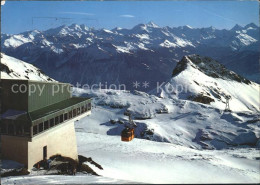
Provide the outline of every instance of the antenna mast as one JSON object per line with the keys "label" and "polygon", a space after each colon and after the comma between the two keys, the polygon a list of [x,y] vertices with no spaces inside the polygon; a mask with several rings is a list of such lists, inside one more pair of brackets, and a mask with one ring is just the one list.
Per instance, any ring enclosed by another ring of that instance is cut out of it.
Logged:
{"label": "antenna mast", "polygon": [[230,109],[229,101],[231,98],[231,96],[229,95],[225,97],[226,101],[226,104],[224,112],[225,111],[230,111],[228,112],[232,111]]}

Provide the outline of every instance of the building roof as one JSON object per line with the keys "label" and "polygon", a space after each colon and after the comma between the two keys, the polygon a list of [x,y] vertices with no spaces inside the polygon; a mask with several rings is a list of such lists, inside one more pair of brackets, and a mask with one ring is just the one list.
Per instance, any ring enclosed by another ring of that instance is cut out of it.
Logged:
{"label": "building roof", "polygon": [[5,79],[6,80],[1,80],[2,94],[2,107],[1,111],[5,112],[9,109],[26,111],[27,112],[31,112],[62,101],[66,100],[72,97],[72,89],[70,84],[53,82],[47,82],[37,81],[14,79],[9,80]]}
{"label": "building roof", "polygon": [[30,117],[32,121],[33,121],[46,116],[52,114],[53,114],[61,110],[63,110],[67,108],[75,105],[89,99],[89,98],[76,97],[72,97],[72,98],[65,100],[62,101],[48,106],[31,112],[29,112]]}
{"label": "building roof", "polygon": [[[56,116],[59,116],[61,111],[73,110],[73,106],[78,106],[79,103],[83,103],[88,100],[90,100],[90,98],[77,97],[73,97],[68,99],[45,107],[31,112],[29,112],[26,114],[22,114],[15,119],[17,122],[17,124],[25,124],[34,125],[35,120],[36,121],[38,122],[36,123],[45,121]],[[6,118],[2,118],[5,119],[11,120],[7,117]],[[3,115],[6,114],[5,112]]]}

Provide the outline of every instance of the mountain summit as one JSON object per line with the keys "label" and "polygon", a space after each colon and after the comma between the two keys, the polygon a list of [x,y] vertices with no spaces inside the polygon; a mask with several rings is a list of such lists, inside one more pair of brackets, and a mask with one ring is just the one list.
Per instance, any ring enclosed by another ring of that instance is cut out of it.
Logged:
{"label": "mountain summit", "polygon": [[155,28],[159,28],[159,26],[153,22],[151,21],[147,23],[146,26]]}
{"label": "mountain summit", "polygon": [[176,75],[186,68],[187,68],[188,65],[190,65],[194,68],[197,69],[202,72],[206,75],[215,78],[220,78],[226,80],[233,80],[238,82],[242,82],[248,84],[252,83],[251,82],[243,77],[237,74],[236,73],[225,68],[225,66],[215,60],[212,59],[208,57],[205,57],[197,55],[190,55],[188,56],[184,56],[180,62],[179,62],[174,70],[172,75],[174,76]]}
{"label": "mountain summit", "polygon": [[225,109],[226,98],[231,97],[230,104],[231,110],[236,111],[248,111],[259,112],[259,108],[258,104],[259,98],[259,84],[250,81],[239,75],[234,72],[227,69],[221,64],[215,60],[211,58],[197,55],[187,55],[189,56],[184,56],[173,71],[172,78],[166,83],[162,85],[157,90],[156,94],[160,96],[160,97],[177,98],[190,100],[206,104],[210,104],[214,107],[221,109]]}

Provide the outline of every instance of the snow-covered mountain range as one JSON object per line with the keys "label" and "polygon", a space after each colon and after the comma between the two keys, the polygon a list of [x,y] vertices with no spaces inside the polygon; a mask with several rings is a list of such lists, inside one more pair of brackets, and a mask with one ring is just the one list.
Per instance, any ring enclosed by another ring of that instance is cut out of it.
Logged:
{"label": "snow-covered mountain range", "polygon": [[[136,130],[136,136],[140,138],[147,138],[155,141],[168,142],[196,148],[202,147],[207,148],[225,148],[230,146],[245,145],[255,146],[259,140],[260,134],[259,125],[260,121],[259,118],[260,112],[259,107],[260,89],[258,84],[248,80],[232,71],[228,70],[220,63],[210,58],[197,55],[186,55],[182,59],[172,71],[172,77],[167,79],[158,87],[147,93],[139,91],[131,91],[80,89],[74,87],[74,96],[87,96],[93,98],[93,107],[98,106],[90,117],[84,118],[80,127],[87,128],[88,132],[112,135],[119,135],[124,127],[116,124],[111,129],[110,120],[126,120],[125,115],[131,114],[134,119],[138,120],[138,127]],[[8,56],[2,53],[2,59],[1,78],[8,78],[38,80],[48,81],[53,80],[32,65]],[[224,112],[226,101],[226,97],[230,97],[229,103],[231,112]],[[200,138],[194,138],[198,135],[204,135],[208,135],[206,141]],[[84,120],[87,120],[88,124],[86,126]],[[215,133],[210,134],[212,129]]]}
{"label": "snow-covered mountain range", "polygon": [[[223,65],[208,57],[204,57],[197,55],[189,55],[183,57],[174,70],[172,78],[158,88],[152,90],[149,94],[138,91],[131,92],[127,91],[101,90],[96,91],[75,89],[74,95],[87,96],[93,97],[94,104],[99,106],[90,117],[85,119],[89,124],[85,126],[83,120],[79,125],[83,130],[94,133],[99,133],[111,135],[119,135],[123,128],[119,121],[118,125],[110,124],[109,120],[124,120],[124,116],[130,113],[137,122],[136,136],[142,138],[147,138],[155,141],[168,142],[196,148],[212,148],[220,149],[232,146],[243,145],[255,145],[260,136],[259,121],[259,97],[260,93],[258,84],[248,80],[232,71],[226,69]],[[230,97],[229,103],[231,112],[225,112],[226,97]],[[98,127],[94,126],[99,123],[103,123]]]}
{"label": "snow-covered mountain range", "polygon": [[189,26],[173,27],[160,27],[154,23],[150,23],[137,25],[131,29],[115,28],[110,30],[89,28],[85,25],[81,25],[73,24],[69,26],[62,26],[44,31],[35,30],[13,35],[7,34],[1,34],[1,43],[2,51],[9,55],[33,64],[43,70],[51,77],[57,80],[65,82],[87,84],[91,85],[99,82],[111,84],[126,84],[128,89],[134,89],[132,83],[135,81],[149,81],[151,86],[147,89],[137,89],[140,90],[150,90],[154,88],[157,82],[161,82],[168,78],[176,64],[184,55],[193,54],[198,54],[211,57],[218,60],[228,68],[246,77],[251,80],[259,81],[258,65],[259,53],[259,27],[252,23],[243,27],[238,25],[229,30],[224,29],[220,30],[212,27],[204,28],[192,28]]}
{"label": "snow-covered mountain range", "polygon": [[[90,165],[100,176],[97,177],[79,173],[75,176],[54,176],[42,175],[40,170],[25,176],[1,178],[4,184],[26,184],[81,183],[85,181],[96,183],[141,183],[176,183],[217,183],[221,182],[240,183],[255,183],[259,182],[259,154],[260,140],[259,85],[227,69],[220,63],[210,58],[197,55],[185,55],[171,72],[172,76],[164,79],[165,83],[160,88],[152,90],[149,94],[141,91],[95,90],[87,90],[74,88],[73,96],[85,96],[92,97],[92,113],[75,123],[79,155],[89,156],[102,165],[103,171]],[[27,78],[35,80],[48,80],[49,77],[39,74],[39,70],[33,66],[24,62],[2,54],[1,62],[6,67],[1,67],[1,77],[8,78]],[[135,139],[130,142],[121,142],[120,134],[130,112],[136,124],[135,133]],[[231,96],[230,105],[231,112],[224,112],[226,96]],[[177,91],[179,86],[188,87],[188,91]],[[188,179],[186,174],[190,174]],[[31,74],[27,75],[28,70]]]}
{"label": "snow-covered mountain range", "polygon": [[56,81],[51,78],[47,76],[44,72],[39,69],[31,64],[25,62],[12,57],[6,55],[2,53],[1,54],[1,64],[0,62],[1,68],[1,75],[0,73],[1,79],[22,79],[26,80],[45,81]]}

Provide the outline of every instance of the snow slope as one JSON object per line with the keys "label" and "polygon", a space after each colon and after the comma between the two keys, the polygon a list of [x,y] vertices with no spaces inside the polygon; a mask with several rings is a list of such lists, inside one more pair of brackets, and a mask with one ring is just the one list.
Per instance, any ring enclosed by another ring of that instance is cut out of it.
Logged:
{"label": "snow slope", "polygon": [[[76,123],[76,130],[91,133],[96,133],[106,135],[119,135],[124,128],[123,124],[128,118],[125,114],[130,112],[137,125],[136,132],[136,137],[161,142],[166,142],[193,148],[221,149],[230,147],[243,146],[256,146],[260,136],[260,127],[259,112],[240,111],[226,112],[211,105],[207,105],[187,100],[183,100],[174,98],[161,98],[141,92],[136,91],[133,93],[127,91],[103,90],[89,91],[91,90],[74,89],[74,95],[92,97],[94,106],[91,115],[82,119]],[[110,123],[110,120],[119,121],[115,124]]]}
{"label": "snow slope", "polygon": [[173,77],[167,82],[163,84],[160,84],[161,86],[154,90],[152,92],[163,98],[174,98],[187,99],[206,103],[210,103],[214,107],[220,109],[225,109],[226,97],[231,97],[230,101],[230,109],[233,111],[245,111],[258,112],[260,111],[259,104],[260,92],[260,88],[259,84],[250,81],[238,75],[232,71],[227,70],[225,67],[216,61],[208,57],[204,57],[197,55],[191,55],[185,56],[183,58],[177,65],[173,72]]}
{"label": "snow slope", "polygon": [[[77,139],[80,147],[78,148],[79,154],[91,155],[97,161],[103,165],[104,170],[99,172],[102,176],[122,179],[131,181],[132,180],[145,183],[216,183],[259,182],[259,165],[255,162],[255,158],[259,156],[258,151],[254,149],[252,150],[244,149],[216,151],[201,151],[167,143],[160,143],[138,139],[135,139],[131,142],[121,142],[119,136],[110,136],[110,137],[97,134],[83,133],[77,133]],[[247,154],[249,150],[251,154]]]}
{"label": "snow slope", "polygon": [[[27,176],[2,178],[2,184],[49,184],[58,183],[62,184],[97,183],[219,183],[259,183],[259,176],[260,170],[259,166],[260,128],[259,114],[247,112],[228,112],[224,113],[220,110],[215,108],[210,105],[206,105],[188,100],[184,100],[171,98],[161,98],[138,91],[132,93],[128,91],[104,90],[98,90],[94,91],[79,89],[74,89],[74,95],[81,96],[88,96],[93,98],[92,114],[75,122],[78,148],[78,154],[90,157],[101,165],[105,170],[99,170],[93,166],[91,166],[101,177],[90,176],[81,174],[80,173],[75,176],[44,176],[35,174]],[[130,142],[121,142],[120,133],[124,127],[124,123],[128,118],[123,114],[131,110],[135,122],[137,125],[135,132],[136,138]],[[163,112],[157,111],[158,107],[168,111]],[[111,119],[118,122],[111,124]],[[220,150],[204,150],[206,149],[222,149]],[[143,109],[138,109],[140,104]],[[150,115],[148,120],[146,115]]]}
{"label": "snow slope", "polygon": [[23,79],[27,80],[46,81],[55,81],[49,77],[42,72],[42,71],[31,64],[25,62],[12,57],[6,55],[2,53],[1,54],[1,79]]}
{"label": "snow slope", "polygon": [[[95,133],[113,135],[119,135],[124,127],[121,123],[127,120],[127,116],[123,116],[130,113],[137,123],[136,136],[140,138],[148,139],[161,142],[166,142],[194,148],[220,149],[237,146],[256,146],[260,136],[260,114],[258,105],[259,101],[259,85],[248,80],[224,68],[224,66],[209,58],[195,55],[186,56],[178,64],[173,73],[173,77],[158,90],[156,89],[150,94],[138,91],[128,91],[106,90],[74,89],[74,96],[85,96],[93,98],[93,104],[97,107],[93,110],[92,115],[79,121],[77,129]],[[231,112],[225,112],[225,97],[231,96],[230,104]],[[187,91],[177,91],[180,86],[187,88]],[[118,121],[118,124],[111,124],[110,120]]]}
{"label": "snow slope", "polygon": [[78,132],[77,134],[78,150],[79,154],[92,157],[96,161],[102,165],[103,170],[95,169],[101,177],[78,174],[75,176],[59,176],[55,175],[49,176],[27,176],[2,178],[2,184],[63,184],[102,183],[172,183],[259,183],[260,180],[259,175],[260,169],[256,160],[259,159],[259,151],[255,149],[219,150],[195,150],[182,146],[174,145],[167,143],[161,143],[139,139],[135,139],[130,142],[121,142],[120,136],[110,136],[90,133]]}
{"label": "snow slope", "polygon": [[49,184],[94,184],[131,184],[134,182],[130,181],[121,180],[105,177],[99,176],[95,176],[83,174],[77,174],[76,176],[60,175],[44,175],[38,176],[40,175],[30,176],[24,176],[10,177],[2,178],[1,181],[2,184],[10,185],[13,184],[24,184],[28,185]]}

